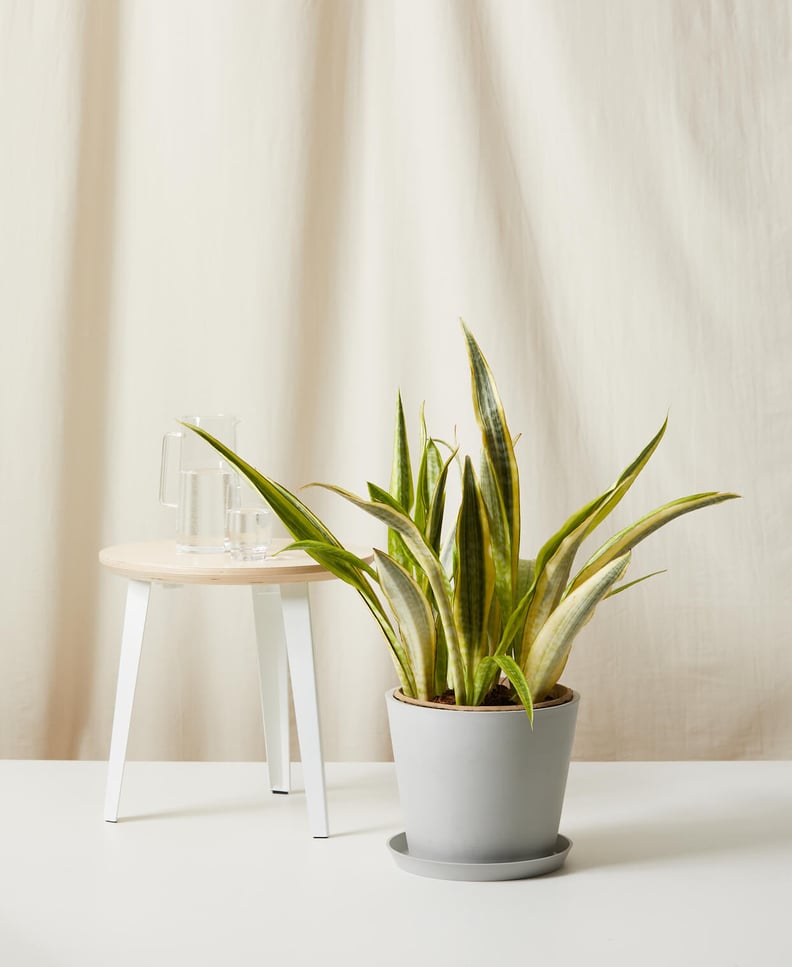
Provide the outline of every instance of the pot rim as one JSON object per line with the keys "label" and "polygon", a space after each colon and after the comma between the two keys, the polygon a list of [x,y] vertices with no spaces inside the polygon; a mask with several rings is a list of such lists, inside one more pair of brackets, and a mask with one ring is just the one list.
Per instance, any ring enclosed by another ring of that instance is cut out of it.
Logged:
{"label": "pot rim", "polygon": [[[421,700],[405,696],[400,686],[388,692],[393,699],[402,703],[432,710],[445,711],[498,713],[517,712],[525,713],[525,707],[521,705],[483,706],[454,705]],[[580,696],[570,688],[558,682],[553,688],[550,699],[534,704],[534,711],[560,706],[574,701]]]}

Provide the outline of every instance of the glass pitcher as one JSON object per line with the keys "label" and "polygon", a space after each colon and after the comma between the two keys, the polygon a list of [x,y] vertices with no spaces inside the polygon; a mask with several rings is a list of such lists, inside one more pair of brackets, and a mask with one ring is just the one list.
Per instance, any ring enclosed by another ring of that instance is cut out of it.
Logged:
{"label": "glass pitcher", "polygon": [[[207,442],[191,431],[185,429],[167,433],[163,436],[159,499],[164,506],[176,508],[178,512],[176,542],[178,551],[197,553],[221,553],[227,548],[227,510],[234,505],[238,481],[230,466]],[[227,415],[185,416],[182,421],[204,429],[231,449],[236,451],[236,427],[239,421],[236,417]]]}

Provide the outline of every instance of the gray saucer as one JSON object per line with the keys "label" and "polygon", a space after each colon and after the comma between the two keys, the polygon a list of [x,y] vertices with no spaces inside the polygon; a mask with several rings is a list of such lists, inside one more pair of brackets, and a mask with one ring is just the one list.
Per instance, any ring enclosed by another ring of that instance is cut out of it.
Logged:
{"label": "gray saucer", "polygon": [[470,881],[495,881],[530,878],[553,872],[562,866],[572,845],[569,839],[559,834],[552,852],[544,856],[523,860],[504,862],[482,863],[463,863],[424,859],[410,855],[407,844],[406,834],[402,832],[389,838],[387,845],[397,865],[406,871],[422,876],[449,880]]}

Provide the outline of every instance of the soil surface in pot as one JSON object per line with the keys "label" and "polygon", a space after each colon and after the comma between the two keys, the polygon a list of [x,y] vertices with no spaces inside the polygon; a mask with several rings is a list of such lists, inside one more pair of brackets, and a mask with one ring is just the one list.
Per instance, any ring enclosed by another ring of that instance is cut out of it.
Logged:
{"label": "soil surface in pot", "polygon": [[[522,707],[521,703],[515,699],[509,687],[503,684],[496,684],[488,693],[480,707],[502,708],[515,707]],[[572,690],[558,682],[541,701],[534,702],[534,708],[546,706],[563,704],[571,700],[573,695]],[[413,699],[407,699],[399,689],[396,694],[398,699],[412,703],[427,705],[435,704],[456,707],[454,690],[448,689],[441,695],[436,697],[430,702],[417,702]]]}
{"label": "soil surface in pot", "polygon": [[[498,684],[489,691],[482,704],[485,706],[516,706],[521,703],[515,701],[508,686]],[[448,689],[441,695],[436,697],[432,700],[435,704],[452,705],[456,705],[454,690]]]}

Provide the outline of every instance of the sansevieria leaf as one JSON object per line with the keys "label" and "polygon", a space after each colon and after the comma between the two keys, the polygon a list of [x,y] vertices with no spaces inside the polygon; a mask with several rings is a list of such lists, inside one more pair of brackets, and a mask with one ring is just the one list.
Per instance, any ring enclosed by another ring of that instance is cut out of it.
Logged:
{"label": "sansevieria leaf", "polygon": [[488,452],[483,449],[480,461],[480,488],[486,509],[489,521],[493,562],[495,570],[495,588],[502,614],[507,618],[510,613],[517,596],[513,583],[513,565],[510,527],[500,489],[495,478]]}
{"label": "sansevieria leaf", "polygon": [[587,533],[591,533],[613,510],[631,487],[657,448],[667,429],[668,417],[666,418],[659,430],[633,461],[623,472],[607,493],[603,502],[590,523]]}
{"label": "sansevieria leaf", "polygon": [[[518,645],[521,637],[528,609],[535,589],[533,561],[520,559],[519,599],[501,632],[491,658],[507,654],[520,664]],[[482,662],[477,668],[474,679],[474,704],[483,700],[494,682],[496,672],[491,663]]]}
{"label": "sansevieria leaf", "polygon": [[489,525],[486,512],[469,456],[464,463],[462,498],[456,532],[459,567],[454,593],[453,615],[458,632],[466,690],[470,692],[473,682],[473,671],[478,660],[487,654],[487,632],[494,585],[494,569],[490,547]]}
{"label": "sansevieria leaf", "polygon": [[449,673],[457,696],[457,704],[464,704],[466,699],[465,684],[457,629],[453,617],[451,602],[452,593],[450,585],[437,556],[427,543],[423,534],[409,517],[386,504],[366,501],[342,488],[331,485],[318,483],[314,484],[336,493],[381,521],[401,534],[408,549],[426,575],[435,598],[435,602],[443,627],[448,654]]}
{"label": "sansevieria leaf", "polygon": [[[476,671],[477,692],[474,704],[482,704],[500,670],[504,673],[513,686],[525,709],[531,722],[533,722],[533,702],[531,692],[522,670],[510,655],[497,654],[487,657],[480,662]],[[482,691],[480,687],[483,682],[491,683]]]}
{"label": "sansevieria leaf", "polygon": [[[408,439],[401,395],[399,392],[397,400],[396,423],[395,427],[390,487],[390,496],[398,507],[409,514],[414,502],[414,492]],[[409,557],[401,537],[394,531],[388,530],[388,548],[390,555],[406,567],[410,567]],[[379,498],[371,495],[373,500]]]}
{"label": "sansevieria leaf", "polygon": [[441,695],[449,688],[448,675],[448,653],[443,630],[442,622],[436,621],[436,645],[435,668],[435,678],[434,695]]}
{"label": "sansevieria leaf", "polygon": [[491,370],[476,341],[463,320],[462,326],[466,342],[470,364],[473,400],[477,421],[481,430],[484,447],[490,460],[493,475],[501,494],[511,539],[512,561],[512,580],[516,581],[520,539],[520,503],[519,476],[512,441],[501,400]]}
{"label": "sansevieria leaf", "polygon": [[317,540],[340,546],[340,543],[328,528],[299,499],[280,484],[266,477],[205,430],[191,424],[181,424],[201,437],[223,456],[225,460],[243,475],[263,497],[295,540]]}
{"label": "sansevieria leaf", "polygon": [[638,578],[617,587],[613,587],[605,596],[606,599],[611,598],[618,594],[631,588],[655,576],[666,573],[666,569],[661,569]]}
{"label": "sansevieria leaf", "polygon": [[[520,559],[517,592],[517,602],[504,626],[502,616],[500,615],[501,636],[492,635],[492,643],[496,645],[491,657],[510,655],[519,666],[519,649],[512,647],[519,644],[528,610],[535,587],[534,578],[534,560]],[[481,662],[476,670],[474,680],[474,704],[482,701],[494,683],[498,668],[491,663]],[[499,610],[493,602],[493,612]]]}
{"label": "sansevieria leaf", "polygon": [[432,438],[428,438],[423,448],[416,483],[415,507],[414,520],[420,530],[426,533],[432,495],[443,468],[443,460],[438,447]]}
{"label": "sansevieria leaf", "polygon": [[568,583],[576,555],[583,541],[614,509],[633,484],[663,438],[667,424],[667,418],[656,434],[622,473],[612,486],[569,518],[560,530],[549,539],[540,551],[537,560],[537,583],[536,590],[526,621],[520,652],[526,652],[541,628],[562,597]]}
{"label": "sansevieria leaf", "polygon": [[[737,494],[712,492],[683,497],[654,509],[601,545],[575,576],[575,560],[583,542],[614,510],[652,457],[666,431],[667,420],[610,487],[571,516],[540,548],[535,561],[520,560],[520,484],[512,437],[492,371],[471,331],[460,319],[469,363],[473,407],[482,438],[481,464],[476,472],[470,458],[461,459],[455,433],[453,446],[428,433],[423,403],[419,415],[416,463],[412,462],[402,399],[398,394],[389,489],[368,484],[369,501],[335,486],[320,484],[372,515],[388,528],[388,552],[376,551],[376,568],[343,546],[327,526],[287,488],[265,476],[200,427],[183,425],[206,441],[262,495],[301,549],[360,594],[385,636],[405,694],[429,699],[452,688],[457,704],[480,704],[500,677],[505,675],[531,716],[534,699],[541,701],[562,674],[575,636],[593,616],[599,602],[647,579],[650,575],[623,583],[631,549],[659,528],[686,513],[735,498]],[[449,465],[455,460],[460,465],[461,501],[453,520],[446,510]]]}
{"label": "sansevieria leaf", "polygon": [[514,688],[525,709],[530,721],[533,722],[533,697],[527,681],[519,665],[509,655],[494,655],[493,660],[501,669]]}
{"label": "sansevieria leaf", "polygon": [[416,697],[428,701],[434,697],[436,631],[431,608],[427,599],[411,574],[390,556],[374,550],[381,587],[397,621],[401,638],[406,647],[415,681]]}
{"label": "sansevieria leaf", "polygon": [[330,558],[327,553],[318,548],[327,545],[341,549],[340,543],[326,526],[295,496],[280,484],[265,476],[239,457],[224,444],[200,427],[184,423],[185,427],[199,435],[216,450],[257,489],[292,536],[299,541],[315,542],[316,547],[305,550],[324,567],[358,591],[385,635],[403,688],[410,695],[414,694],[414,682],[406,655],[379,601],[358,567],[337,557]]}
{"label": "sansevieria leaf", "polygon": [[[405,545],[400,535],[395,531],[388,529],[388,550],[390,555],[405,567],[410,568],[414,562]],[[387,491],[372,482],[368,482],[367,487],[370,499],[376,501],[387,504],[400,512],[403,510],[397,499]]]}
{"label": "sansevieria leaf", "polygon": [[503,633],[503,638],[496,651],[504,654],[508,649],[519,665],[521,661],[522,644],[528,608],[531,604],[536,590],[536,561],[521,558],[519,561],[517,586],[515,596],[515,605]]}
{"label": "sansevieria leaf", "polygon": [[629,552],[609,564],[564,599],[550,616],[534,641],[522,665],[528,685],[534,698],[541,701],[558,680],[565,666],[574,637],[586,621],[593,610],[611,588],[624,574],[629,562]]}
{"label": "sansevieria leaf", "polygon": [[457,454],[457,450],[453,450],[442,466],[439,475],[436,480],[430,497],[425,528],[425,535],[429,544],[439,557],[441,549],[441,543],[446,494],[446,487],[449,468]]}
{"label": "sansevieria leaf", "polygon": [[328,571],[355,588],[361,596],[383,632],[389,644],[393,661],[400,679],[401,687],[409,697],[416,697],[416,686],[410,659],[403,645],[403,641],[397,636],[379,599],[362,574],[357,582],[350,579],[350,569],[361,572],[378,582],[380,578],[370,565],[351,552],[341,547],[318,541],[297,541],[287,546],[284,550],[296,549],[305,551]]}
{"label": "sansevieria leaf", "polygon": [[707,492],[677,499],[659,507],[618,533],[598,549],[585,564],[572,583],[571,590],[577,588],[603,566],[632,548],[661,527],[673,520],[689,512],[740,497],[733,493]]}
{"label": "sansevieria leaf", "polygon": [[377,582],[378,574],[368,563],[352,552],[342,547],[318,541],[302,540],[293,542],[277,552],[275,556],[293,550],[302,550],[313,556],[322,556],[323,566],[332,573],[339,577],[350,566],[364,573]]}
{"label": "sansevieria leaf", "polygon": [[404,510],[396,498],[387,491],[372,482],[367,482],[367,489],[371,500],[387,504],[399,512],[404,513]]}
{"label": "sansevieria leaf", "polygon": [[613,485],[597,497],[590,501],[568,519],[560,529],[547,540],[537,556],[536,567],[537,575],[541,573],[548,561],[557,553],[562,543],[575,532],[580,535],[575,546],[575,550],[587,535],[608,516],[633,484],[664,436],[667,425],[667,418],[656,434],[622,473]]}
{"label": "sansevieria leaf", "polygon": [[390,487],[390,494],[405,512],[409,513],[413,506],[414,497],[409,448],[406,426],[401,394],[399,393],[397,399],[397,407]]}

